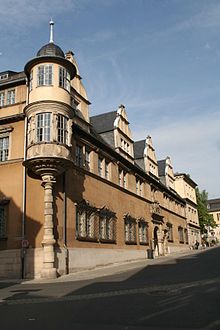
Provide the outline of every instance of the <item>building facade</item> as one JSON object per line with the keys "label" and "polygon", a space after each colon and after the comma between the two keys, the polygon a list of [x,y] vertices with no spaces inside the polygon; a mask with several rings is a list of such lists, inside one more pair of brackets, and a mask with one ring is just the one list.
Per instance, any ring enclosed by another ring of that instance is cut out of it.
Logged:
{"label": "building facade", "polygon": [[38,51],[36,56],[25,65],[24,72],[16,72],[8,71],[0,73],[0,277],[33,277],[52,278],[82,268],[90,268],[111,263],[148,258],[148,251],[154,251],[155,256],[167,254],[174,251],[188,249],[186,205],[185,197],[178,193],[173,186],[167,186],[158,174],[158,166],[151,136],[142,141],[133,142],[125,107],[121,105],[114,111],[91,117],[89,115],[89,101],[79,73],[78,66],[72,52],[64,53],[53,41],[53,21],[51,25],[50,42]]}
{"label": "building facade", "polygon": [[196,193],[195,189],[197,185],[190,177],[190,176],[184,173],[176,173],[175,176],[175,189],[179,194],[181,197],[185,199],[186,203],[186,209],[187,229],[188,235],[189,245],[193,247],[197,240],[200,244],[201,242],[201,235],[198,215],[197,206]]}
{"label": "building facade", "polygon": [[220,242],[220,199],[218,198],[214,199],[212,199],[208,200],[207,208],[209,213],[210,214],[212,215],[214,220],[216,224],[216,227],[214,228],[207,228],[208,236],[208,240],[210,243],[214,239],[215,242]]}

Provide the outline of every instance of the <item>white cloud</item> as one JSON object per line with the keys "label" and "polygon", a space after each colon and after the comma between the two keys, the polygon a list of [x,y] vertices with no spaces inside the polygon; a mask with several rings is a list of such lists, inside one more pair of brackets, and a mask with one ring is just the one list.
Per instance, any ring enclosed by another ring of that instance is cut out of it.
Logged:
{"label": "white cloud", "polygon": [[1,29],[10,29],[10,31],[17,30],[24,30],[29,27],[38,25],[42,22],[62,13],[67,12],[71,10],[78,10],[85,4],[86,0],[81,0],[79,5],[79,1],[75,0],[55,0],[51,1],[43,0],[0,0],[0,17],[1,15],[0,25]]}

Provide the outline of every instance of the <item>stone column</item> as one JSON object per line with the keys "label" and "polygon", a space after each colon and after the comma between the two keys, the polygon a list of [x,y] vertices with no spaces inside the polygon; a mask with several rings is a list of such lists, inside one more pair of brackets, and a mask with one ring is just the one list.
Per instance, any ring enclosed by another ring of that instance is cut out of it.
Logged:
{"label": "stone column", "polygon": [[42,243],[43,247],[43,257],[44,257],[42,270],[41,275],[42,278],[56,278],[57,276],[56,268],[54,266],[55,257],[54,250],[54,246],[55,242],[53,230],[54,226],[53,221],[53,185],[55,181],[54,177],[50,175],[43,175],[42,178],[44,189],[44,234]]}

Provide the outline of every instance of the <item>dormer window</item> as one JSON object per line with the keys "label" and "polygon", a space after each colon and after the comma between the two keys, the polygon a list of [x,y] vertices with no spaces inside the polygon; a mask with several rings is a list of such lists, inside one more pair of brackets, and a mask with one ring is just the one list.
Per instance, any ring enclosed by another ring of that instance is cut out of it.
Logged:
{"label": "dormer window", "polygon": [[38,67],[37,80],[37,86],[48,86],[52,85],[53,67],[53,65],[49,64],[47,65],[41,65]]}
{"label": "dormer window", "polygon": [[36,127],[37,142],[50,142],[51,140],[51,113],[40,113],[42,114],[37,114]]}
{"label": "dormer window", "polygon": [[65,89],[70,92],[70,75],[68,71],[64,68],[63,67],[59,67],[59,87],[61,87]]}

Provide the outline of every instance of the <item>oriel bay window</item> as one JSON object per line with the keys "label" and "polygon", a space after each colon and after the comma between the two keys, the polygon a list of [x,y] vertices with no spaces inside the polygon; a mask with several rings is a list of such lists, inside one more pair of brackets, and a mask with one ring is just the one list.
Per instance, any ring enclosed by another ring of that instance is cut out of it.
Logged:
{"label": "oriel bay window", "polygon": [[139,243],[142,245],[147,245],[148,243],[148,225],[144,219],[139,219],[138,225],[138,229]]}
{"label": "oriel bay window", "polygon": [[59,114],[57,118],[57,128],[58,142],[65,144],[67,144],[68,133],[67,128],[67,121],[68,119],[64,116],[60,114]]}
{"label": "oriel bay window", "polygon": [[44,112],[46,113],[41,113],[36,115],[36,138],[37,142],[50,142],[51,140],[51,119],[52,115],[53,114],[49,113]]}
{"label": "oriel bay window", "polygon": [[37,86],[48,86],[52,85],[53,69],[53,65],[51,64],[47,64],[49,65],[41,65],[38,67],[37,76]]}
{"label": "oriel bay window", "polygon": [[128,244],[135,244],[137,243],[136,232],[136,219],[134,218],[128,214],[129,215],[126,215],[124,219],[125,237],[125,243]]}
{"label": "oriel bay window", "polygon": [[89,203],[85,201],[83,201],[77,205],[76,210],[76,238],[80,240],[84,240],[97,241],[98,237],[98,225],[97,208],[93,207],[94,206],[89,205]]}
{"label": "oriel bay window", "polygon": [[66,69],[62,67],[59,67],[59,87],[61,87],[67,90],[68,91],[70,91],[70,75]]}

